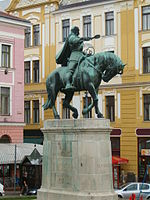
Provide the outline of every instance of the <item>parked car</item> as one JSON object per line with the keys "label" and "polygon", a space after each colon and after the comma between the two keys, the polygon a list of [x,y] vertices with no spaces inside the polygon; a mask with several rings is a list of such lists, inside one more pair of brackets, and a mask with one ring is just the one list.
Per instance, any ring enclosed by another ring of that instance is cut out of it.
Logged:
{"label": "parked car", "polygon": [[4,187],[0,182],[0,196],[4,196]]}
{"label": "parked car", "polygon": [[150,199],[150,184],[146,183],[132,182],[134,183],[129,183],[125,185],[122,186],[121,189],[115,190],[116,194],[117,193],[119,198],[125,198],[129,199],[129,197],[133,194],[135,194],[137,198],[138,196],[139,198],[139,194],[140,196],[142,195],[144,199]]}

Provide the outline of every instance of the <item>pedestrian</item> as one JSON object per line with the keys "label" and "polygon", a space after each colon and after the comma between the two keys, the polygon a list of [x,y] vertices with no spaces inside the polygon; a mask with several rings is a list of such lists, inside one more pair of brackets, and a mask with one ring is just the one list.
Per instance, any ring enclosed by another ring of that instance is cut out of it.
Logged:
{"label": "pedestrian", "polygon": [[27,195],[28,190],[27,179],[27,172],[25,172],[22,178],[21,185],[21,195]]}

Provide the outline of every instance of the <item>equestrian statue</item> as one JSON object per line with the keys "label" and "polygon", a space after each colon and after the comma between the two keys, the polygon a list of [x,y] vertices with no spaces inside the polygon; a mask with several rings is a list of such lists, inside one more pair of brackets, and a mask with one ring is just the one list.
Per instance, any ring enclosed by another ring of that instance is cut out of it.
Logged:
{"label": "equestrian statue", "polygon": [[46,85],[48,96],[47,102],[43,106],[45,111],[47,108],[53,109],[54,118],[61,119],[56,109],[55,104],[56,99],[59,92],[65,93],[65,98],[63,102],[63,107],[70,109],[73,113],[73,118],[78,118],[78,110],[70,104],[74,94],[74,92],[79,91],[83,91],[85,90],[89,92],[92,98],[92,103],[88,107],[83,109],[82,114],[87,114],[94,107],[98,118],[103,118],[103,114],[100,111],[98,105],[98,90],[102,80],[105,82],[109,82],[112,78],[118,74],[122,74],[125,65],[118,56],[113,53],[109,52],[105,52],[93,54],[84,54],[83,47],[84,41],[88,41],[94,39],[98,39],[101,35],[96,35],[93,37],[79,37],[79,28],[75,26],[71,30],[71,32],[66,40],[62,49],[56,56],[56,63],[62,66],[57,68],[48,76],[46,81]]}

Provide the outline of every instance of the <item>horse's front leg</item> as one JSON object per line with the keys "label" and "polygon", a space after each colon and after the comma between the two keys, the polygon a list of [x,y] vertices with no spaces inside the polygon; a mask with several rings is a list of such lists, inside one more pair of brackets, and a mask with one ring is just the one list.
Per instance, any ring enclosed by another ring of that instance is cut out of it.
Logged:
{"label": "horse's front leg", "polygon": [[[93,102],[94,103],[90,104],[88,108],[91,108],[91,110],[94,106],[95,108],[95,113],[96,113],[98,118],[103,118],[103,116],[99,109],[98,104],[98,94],[97,96],[98,92],[98,89],[95,89],[94,85],[92,84],[94,83],[89,83],[88,88],[87,88],[93,100]],[[87,110],[91,111],[89,109]]]}
{"label": "horse's front leg", "polygon": [[75,117],[75,119],[78,118],[78,110],[74,107],[71,105],[70,104],[71,101],[74,94],[74,92],[69,92],[71,93],[66,93],[66,95],[63,103],[63,107],[66,108],[70,109],[73,113],[72,115],[74,119]]}
{"label": "horse's front leg", "polygon": [[[96,104],[95,102],[96,106],[95,104],[95,113],[96,113],[98,118],[104,118],[103,114],[100,112],[98,104],[98,99]],[[97,98],[98,96],[98,89],[97,87],[96,92]]]}
{"label": "horse's front leg", "polygon": [[91,111],[91,110],[94,106],[94,105],[93,101],[88,107],[83,109],[82,114],[84,115]]}

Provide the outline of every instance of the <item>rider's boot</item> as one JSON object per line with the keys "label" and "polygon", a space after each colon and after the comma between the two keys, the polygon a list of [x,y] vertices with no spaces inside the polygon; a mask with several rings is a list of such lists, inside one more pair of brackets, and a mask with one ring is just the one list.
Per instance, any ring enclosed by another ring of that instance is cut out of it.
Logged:
{"label": "rider's boot", "polygon": [[72,84],[71,82],[72,78],[72,74],[70,71],[67,76],[67,80],[66,87],[62,90],[65,91],[71,91],[69,90],[74,91],[76,89]]}

